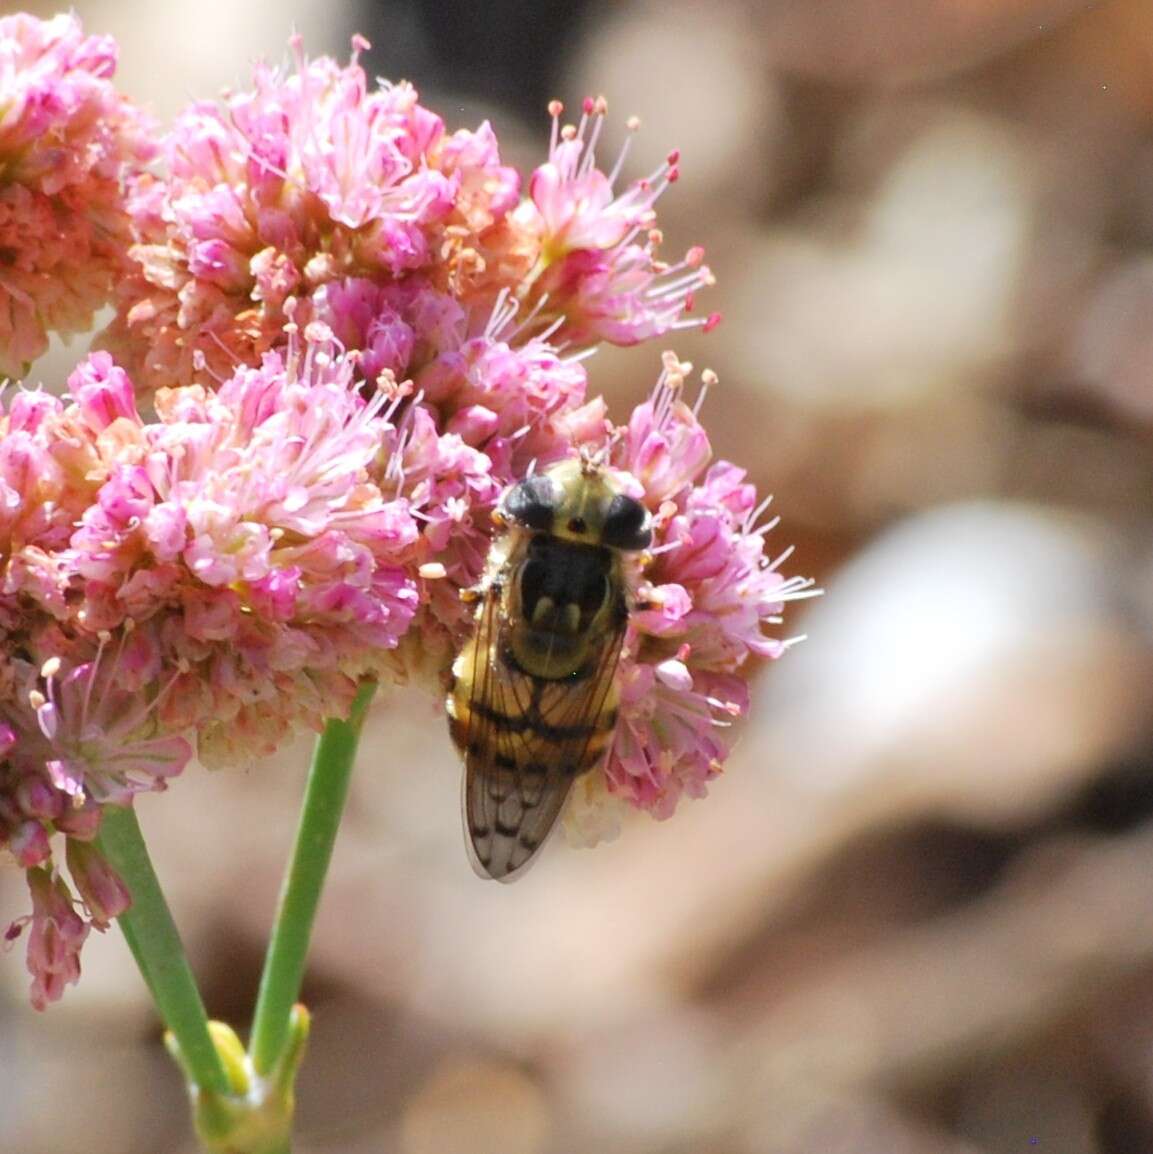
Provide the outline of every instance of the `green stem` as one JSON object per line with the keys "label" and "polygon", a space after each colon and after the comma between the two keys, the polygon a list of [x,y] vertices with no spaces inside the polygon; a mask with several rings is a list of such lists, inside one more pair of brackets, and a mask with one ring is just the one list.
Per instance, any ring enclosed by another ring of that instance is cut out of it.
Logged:
{"label": "green stem", "polygon": [[226,1073],[210,1036],[205,1010],[178,933],[155,872],[134,809],[108,806],[104,811],[98,841],[100,849],[125,882],[132,895],[132,906],[117,919],[167,1028],[175,1036],[184,1059],[187,1075],[199,1088],[224,1094],[230,1089]]}
{"label": "green stem", "polygon": [[288,1039],[290,1015],[300,993],[311,932],[348,791],[350,777],[364,716],[376,688],[375,683],[365,683],[360,689],[347,720],[330,720],[315,747],[291,861],[282,886],[276,919],[265,960],[249,1047],[253,1066],[258,1076],[266,1076],[274,1069]]}
{"label": "green stem", "polygon": [[153,999],[154,1003],[158,1004],[158,998],[149,972],[147,950],[139,940],[135,928],[129,926],[127,919],[122,917],[117,920],[121,931]]}

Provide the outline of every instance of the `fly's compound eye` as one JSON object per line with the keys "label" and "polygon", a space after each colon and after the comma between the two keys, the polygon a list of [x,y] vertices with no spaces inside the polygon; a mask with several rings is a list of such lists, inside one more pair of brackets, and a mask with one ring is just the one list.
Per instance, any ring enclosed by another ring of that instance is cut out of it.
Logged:
{"label": "fly's compound eye", "polygon": [[501,504],[501,510],[507,517],[526,528],[546,532],[551,531],[560,495],[554,482],[546,476],[536,475],[522,480],[510,489]]}
{"label": "fly's compound eye", "polygon": [[648,548],[652,539],[651,523],[648,512],[640,502],[623,494],[617,494],[611,500],[605,513],[601,541],[606,546],[626,551],[638,551]]}

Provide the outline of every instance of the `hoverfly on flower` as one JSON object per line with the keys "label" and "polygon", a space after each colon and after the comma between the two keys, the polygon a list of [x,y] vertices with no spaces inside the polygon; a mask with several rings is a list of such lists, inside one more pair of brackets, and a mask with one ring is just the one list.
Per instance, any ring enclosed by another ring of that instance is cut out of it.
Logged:
{"label": "hoverfly on flower", "polygon": [[639,555],[653,537],[649,513],[639,501],[623,492],[599,460],[588,456],[562,462],[509,486],[493,515],[498,529],[481,583],[467,595],[477,601],[473,632],[455,660],[447,704],[451,734],[464,759],[463,812],[470,859],[480,875],[510,881],[532,860],[557,820],[574,780],[599,764],[614,737],[618,703],[617,671],[632,601]]}

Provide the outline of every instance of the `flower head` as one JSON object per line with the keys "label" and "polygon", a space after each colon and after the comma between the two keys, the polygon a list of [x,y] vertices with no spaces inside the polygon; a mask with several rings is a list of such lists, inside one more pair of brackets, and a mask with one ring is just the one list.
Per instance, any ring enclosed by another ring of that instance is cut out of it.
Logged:
{"label": "flower head", "polygon": [[138,115],[115,91],[111,81],[116,65],[116,48],[109,37],[85,37],[75,15],[62,15],[46,21],[20,14],[0,18],[0,199],[0,249],[5,255],[0,272],[0,376],[21,376],[29,363],[45,351],[49,331],[73,334],[90,328],[94,312],[109,298],[114,282],[128,267],[129,224],[121,188],[124,178],[149,155]]}
{"label": "flower head", "polygon": [[[660,817],[670,816],[682,796],[701,797],[729,754],[731,724],[747,712],[750,661],[781,656],[790,643],[773,635],[786,602],[815,594],[811,580],[785,577],[779,571],[791,550],[774,558],[764,552],[764,536],[776,523],[757,524],[765,509],[742,470],[724,461],[708,466],[712,451],[697,412],[681,396],[690,366],[665,353],[665,366],[654,392],[608,442],[609,459],[648,506],[653,517],[654,540],[643,567],[620,670],[621,701],[617,731],[599,779],[606,791]],[[591,811],[599,805],[595,782],[576,795],[569,819],[588,840]]]}
{"label": "flower head", "polygon": [[[314,296],[349,279],[379,286],[402,283],[414,275],[442,290],[477,292],[475,267],[518,196],[517,174],[502,165],[491,128],[448,135],[440,118],[420,105],[412,85],[385,83],[371,90],[357,56],[367,43],[356,37],[348,66],[326,58],[307,61],[295,40],[296,70],[290,74],[258,65],[252,90],[228,95],[221,104],[196,102],[182,114],[163,146],[165,173],[140,178],[133,196],[135,274],[122,282],[118,315],[105,340],[130,369],[138,387],[157,388],[228,376],[237,362],[256,365],[264,352],[281,345],[289,300],[298,299],[308,305],[296,318],[306,322]],[[386,356],[371,366],[401,374],[405,365]]]}
{"label": "flower head", "polygon": [[491,126],[449,134],[406,83],[370,87],[357,58],[365,42],[356,38],[350,63],[305,59],[297,40],[295,73],[258,66],[251,90],[189,106],[163,144],[163,171],[136,179],[130,203],[135,234],[133,273],[119,282],[117,317],[102,338],[144,389],[220,379],[281,345],[290,301],[297,302],[296,321],[325,320],[348,349],[363,352],[366,375],[389,369],[399,380],[492,328],[493,311],[519,310],[518,340],[549,340],[554,348],[587,349],[604,340],[629,345],[679,328],[714,325],[716,316],[690,316],[696,292],[713,281],[698,247],[671,264],[657,257],[656,200],[679,176],[676,152],[652,174],[616,190],[625,151],[609,173],[597,167],[595,152],[607,110],[603,100],[586,101],[579,126],[561,126],[561,104],[552,104],[553,130],[548,159],[532,175],[522,200],[520,173],[503,164]]}
{"label": "flower head", "polygon": [[[348,709],[359,677],[374,668],[382,651],[396,646],[416,610],[417,591],[405,563],[418,531],[407,503],[382,491],[379,460],[394,398],[382,390],[366,401],[357,384],[356,358],[338,354],[325,327],[315,325],[301,345],[267,355],[259,368],[241,368],[214,393],[194,386],[160,395],[156,423],[128,418],[120,458],[86,509],[61,561],[82,583],[83,598],[77,613],[85,628],[117,633],[132,626],[146,676],[172,679],[172,689],[158,706],[167,729],[196,731],[202,758],[235,760],[273,751],[289,730],[302,724],[314,727]],[[114,371],[106,354],[96,354],[87,367],[97,377]],[[77,403],[90,420],[99,421],[90,398]]]}

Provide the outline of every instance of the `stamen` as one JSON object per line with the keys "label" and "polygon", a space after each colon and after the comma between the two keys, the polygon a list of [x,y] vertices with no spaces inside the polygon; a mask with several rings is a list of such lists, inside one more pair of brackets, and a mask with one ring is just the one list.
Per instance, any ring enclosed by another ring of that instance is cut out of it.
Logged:
{"label": "stamen", "polygon": [[795,545],[790,545],[775,559],[768,566],[770,570],[775,570],[786,561],[792,555],[795,550]]}
{"label": "stamen", "polygon": [[622,170],[631,146],[632,140],[640,126],[639,118],[632,116],[626,122],[627,134],[619,153],[616,161],[611,170],[607,175],[610,188],[615,186],[617,180]]}
{"label": "stamen", "polygon": [[777,601],[788,602],[812,598],[823,595],[824,590],[816,586],[815,579],[796,577],[788,580],[779,588],[773,591],[773,596]]}
{"label": "stamen", "polygon": [[564,106],[561,101],[554,99],[548,103],[548,111],[552,121],[552,126],[550,136],[549,154],[550,158],[555,154],[557,148],[560,129],[560,118],[563,114]]}
{"label": "stamen", "polygon": [[598,96],[592,104],[591,113],[591,132],[583,150],[581,161],[578,171],[579,176],[586,176],[595,165],[595,151],[604,125],[607,112],[607,102],[603,96]]}
{"label": "stamen", "polygon": [[770,507],[774,499],[774,495],[770,494],[763,499],[749,514],[747,514],[742,525],[742,531],[746,533],[752,531],[753,527],[760,518]]}
{"label": "stamen", "polygon": [[650,556],[655,557],[675,550],[683,547],[687,543],[683,540],[678,538],[667,542],[659,546],[653,547],[647,551]]}
{"label": "stamen", "polygon": [[717,374],[713,370],[705,368],[701,375],[701,388],[692,409],[694,417],[698,417],[709,390],[711,387],[717,384],[718,380]]}
{"label": "stamen", "polygon": [[[543,311],[549,299],[549,293],[543,293],[530,311],[511,333],[509,333],[503,338],[505,343],[510,345],[523,333],[528,329]],[[544,341],[555,332],[564,319],[562,315],[558,323],[552,325],[542,334],[538,335],[537,339]]]}
{"label": "stamen", "polygon": [[[239,367],[242,362],[235,352],[225,344],[216,331],[210,330],[208,334],[209,338],[216,344],[225,355],[230,358],[234,367]],[[222,383],[225,378],[215,377],[218,383]]]}
{"label": "stamen", "polygon": [[756,529],[746,530],[747,535],[763,537],[777,527],[781,520],[780,516],[775,516]]}
{"label": "stamen", "polygon": [[514,318],[519,308],[519,302],[514,299],[510,299],[510,289],[506,286],[501,289],[492,307],[489,319],[484,330],[484,336],[493,340],[500,340],[500,333]]}

